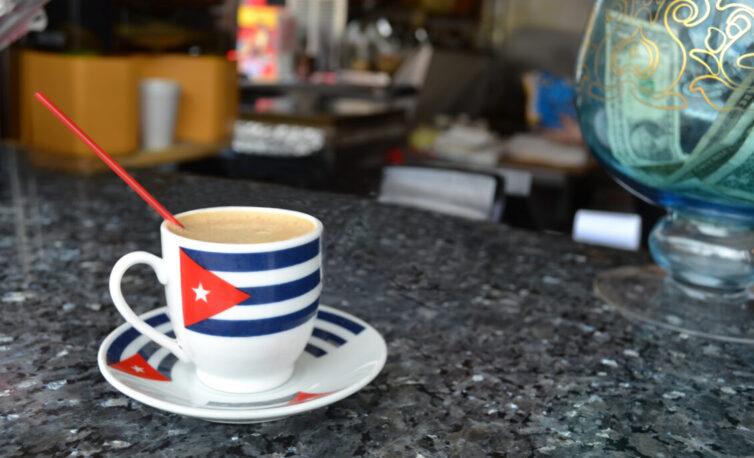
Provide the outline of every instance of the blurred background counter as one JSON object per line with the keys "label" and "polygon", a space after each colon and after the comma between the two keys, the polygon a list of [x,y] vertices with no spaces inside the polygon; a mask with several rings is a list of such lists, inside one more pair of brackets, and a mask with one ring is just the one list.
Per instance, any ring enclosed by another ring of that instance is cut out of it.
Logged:
{"label": "blurred background counter", "polygon": [[[640,213],[650,228],[656,215],[605,176],[585,151],[573,117],[571,77],[581,32],[592,1],[518,0],[207,0],[174,1],[22,0],[0,17],[10,18],[25,5],[44,6],[45,20],[1,53],[2,87],[0,122],[3,137],[22,146],[35,166],[95,174],[104,170],[99,160],[32,99],[33,91],[42,90],[127,168],[149,167],[279,183],[304,188],[380,197],[385,167],[399,165],[448,168],[497,176],[505,190],[502,222],[530,229],[570,232],[575,212],[581,207]],[[143,127],[145,102],[139,87],[154,77],[179,86],[171,144],[157,149],[145,147]]]}

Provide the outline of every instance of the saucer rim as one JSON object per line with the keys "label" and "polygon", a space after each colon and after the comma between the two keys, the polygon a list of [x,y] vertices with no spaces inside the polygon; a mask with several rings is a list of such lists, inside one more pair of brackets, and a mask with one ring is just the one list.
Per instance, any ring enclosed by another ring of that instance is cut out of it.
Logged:
{"label": "saucer rim", "polygon": [[[335,312],[355,321],[374,331],[380,343],[381,357],[378,363],[371,372],[352,384],[334,392],[313,400],[304,403],[287,406],[282,406],[260,409],[243,410],[239,409],[227,410],[216,408],[183,406],[147,395],[124,384],[116,378],[106,361],[107,349],[115,339],[129,328],[134,328],[127,321],[111,331],[105,338],[100,345],[97,359],[100,372],[108,383],[119,392],[135,400],[152,407],[169,412],[212,421],[255,422],[266,420],[273,420],[313,410],[339,401],[360,390],[372,381],[382,370],[387,360],[387,345],[382,335],[368,323],[351,314],[335,308],[320,304],[319,309],[324,311]],[[167,307],[163,306],[138,315],[143,320],[162,313],[167,313]]]}

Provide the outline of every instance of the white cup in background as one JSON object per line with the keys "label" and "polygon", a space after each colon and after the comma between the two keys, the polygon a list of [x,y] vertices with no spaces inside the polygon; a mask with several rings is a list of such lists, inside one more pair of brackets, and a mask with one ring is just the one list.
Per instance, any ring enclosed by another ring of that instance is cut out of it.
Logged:
{"label": "white cup in background", "polygon": [[140,80],[141,133],[142,143],[142,150],[158,150],[170,147],[174,142],[174,137],[177,114],[180,97],[180,84],[174,80],[154,78]]}
{"label": "white cup in background", "polygon": [[610,212],[580,209],[575,214],[572,237],[574,241],[634,251],[639,250],[641,243],[641,235],[642,221],[640,216],[636,214]]}

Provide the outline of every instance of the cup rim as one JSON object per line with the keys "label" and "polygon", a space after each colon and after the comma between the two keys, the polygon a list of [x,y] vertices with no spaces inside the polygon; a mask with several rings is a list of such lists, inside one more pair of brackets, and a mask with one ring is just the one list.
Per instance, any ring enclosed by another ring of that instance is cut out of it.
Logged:
{"label": "cup rim", "polygon": [[227,210],[232,211],[249,211],[271,213],[285,214],[300,217],[313,223],[315,227],[313,231],[297,237],[273,242],[243,243],[227,243],[198,240],[183,236],[169,230],[167,221],[161,221],[160,230],[163,237],[167,236],[176,239],[183,245],[202,246],[219,251],[253,251],[258,252],[273,251],[296,246],[315,240],[320,237],[323,230],[323,224],[319,219],[311,215],[298,211],[272,207],[238,206],[220,206],[195,209],[173,215],[177,217],[193,214]]}

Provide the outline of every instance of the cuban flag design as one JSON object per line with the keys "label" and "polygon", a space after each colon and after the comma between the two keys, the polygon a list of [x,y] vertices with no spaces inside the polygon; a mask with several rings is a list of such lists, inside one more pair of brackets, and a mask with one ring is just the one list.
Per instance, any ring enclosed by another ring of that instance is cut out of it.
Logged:
{"label": "cuban flag design", "polygon": [[257,253],[216,253],[185,248],[180,248],[181,296],[184,326],[189,330],[201,334],[226,337],[249,337],[266,335],[285,331],[304,324],[314,317],[317,311],[319,294],[321,287],[320,256],[320,238],[303,245],[277,251]]}
{"label": "cuban flag design", "polygon": [[[159,345],[143,336],[134,328],[130,327],[112,342],[107,351],[107,362],[108,366],[130,375],[151,381],[166,382],[171,381],[171,371],[178,358]],[[171,338],[175,338],[167,314],[163,313],[145,320],[147,324],[154,327]],[[131,356],[124,357],[127,354]]]}
{"label": "cuban flag design", "polygon": [[[163,382],[172,382],[173,368],[176,364],[181,364],[174,355],[139,333],[135,328],[129,326],[112,341],[107,349],[106,360],[109,367],[129,376],[145,382],[142,389],[149,389],[150,384],[157,382],[174,397],[180,395]],[[365,330],[364,326],[338,313],[321,309],[317,311],[314,330],[304,352],[319,362],[328,357],[337,357],[334,353],[348,345],[357,336]],[[229,409],[262,409],[307,403],[339,391],[339,389],[316,393],[302,391],[298,388],[291,392],[282,394],[278,397],[250,402],[237,401],[231,402],[208,399],[205,404],[207,407]],[[175,337],[168,315],[162,312],[145,319],[145,322],[170,337]],[[189,399],[185,402],[193,405],[196,399]]]}

